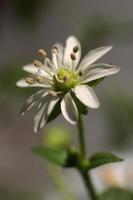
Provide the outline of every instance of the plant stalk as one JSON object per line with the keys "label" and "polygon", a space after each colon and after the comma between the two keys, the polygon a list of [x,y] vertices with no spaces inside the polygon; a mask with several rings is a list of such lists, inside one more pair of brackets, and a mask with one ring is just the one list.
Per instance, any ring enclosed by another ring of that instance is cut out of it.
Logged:
{"label": "plant stalk", "polygon": [[[91,197],[91,200],[97,200],[97,196],[93,185],[89,174],[88,171],[88,170],[80,168],[78,169],[81,176],[84,182],[88,195],[88,197]],[[82,117],[79,113],[79,115],[78,124],[77,124],[79,136],[79,142],[81,154],[81,162],[84,163],[86,156],[85,141],[84,131]]]}

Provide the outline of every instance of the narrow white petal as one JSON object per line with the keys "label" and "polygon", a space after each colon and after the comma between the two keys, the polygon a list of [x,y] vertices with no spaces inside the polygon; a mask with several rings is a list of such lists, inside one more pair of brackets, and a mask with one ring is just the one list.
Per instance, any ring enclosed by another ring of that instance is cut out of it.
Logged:
{"label": "narrow white petal", "polygon": [[36,82],[32,84],[28,84],[25,80],[26,79],[22,79],[18,81],[17,80],[16,85],[19,87],[25,87],[23,88],[28,87],[37,87],[50,88],[51,86],[51,85],[47,83],[41,84]]}
{"label": "narrow white petal", "polygon": [[94,108],[98,108],[99,107],[99,103],[98,99],[95,94],[92,88],[86,85],[80,85],[76,87],[73,89],[73,91],[75,95],[82,103],[88,107]]}
{"label": "narrow white petal", "polygon": [[63,62],[64,48],[62,44],[61,43],[57,43],[53,45],[53,49],[55,46],[57,49],[58,55],[61,62],[62,63]]}
{"label": "narrow white petal", "polygon": [[106,46],[104,47],[100,47],[96,49],[89,52],[88,53],[82,60],[80,64],[78,69],[80,70],[84,70],[89,67],[89,66],[100,58],[104,55],[113,48],[111,47],[113,46]]}
{"label": "narrow white petal", "polygon": [[35,93],[27,99],[27,100],[21,110],[20,115],[23,115],[27,112],[32,108],[35,107],[36,104],[40,99],[43,93],[44,95],[45,91],[46,90],[41,90]]}
{"label": "narrow white petal", "polygon": [[78,118],[78,111],[76,106],[70,94],[68,92],[64,97],[61,103],[61,110],[63,115],[66,120],[72,124],[75,124]]}
{"label": "narrow white petal", "polygon": [[43,106],[35,116],[34,121],[34,132],[38,132],[38,131],[40,128],[41,123],[42,119],[44,116],[45,114],[46,116],[46,112],[48,103],[44,104]]}
{"label": "narrow white petal", "polygon": [[45,116],[44,114],[40,125],[40,128],[42,128],[46,123],[49,117],[55,106],[59,100],[59,97],[56,97],[52,99],[51,100],[48,104],[46,112]]}
{"label": "narrow white petal", "polygon": [[38,68],[33,65],[35,64],[31,64],[23,66],[23,70],[29,73],[36,75],[43,76],[43,77],[49,79],[47,80],[51,80],[51,76],[50,75],[45,69],[45,67],[48,71],[48,67],[47,69],[46,67],[42,65],[42,67]]}
{"label": "narrow white petal", "polygon": [[82,83],[87,83],[87,82],[95,80],[101,78],[114,74],[119,72],[120,68],[116,66],[107,64],[99,63],[100,64],[95,64],[90,66],[90,68],[86,69],[84,73],[85,74],[82,78]]}
{"label": "narrow white petal", "polygon": [[53,64],[58,71],[58,64],[57,57],[56,53],[52,53],[52,60]]}
{"label": "narrow white petal", "polygon": [[23,66],[23,70],[27,72],[32,74],[36,74],[38,69],[38,68],[33,65],[35,64],[30,64]]}
{"label": "narrow white petal", "polygon": [[[69,67],[73,65],[73,69],[74,67],[75,69],[78,64],[81,56],[81,47],[80,43],[77,39],[76,37],[72,36],[70,36],[66,41],[66,46],[64,52],[64,66]],[[78,46],[79,49],[77,53],[75,53],[76,60],[74,61],[72,61],[71,56],[72,52],[73,54],[73,48],[76,46]]]}

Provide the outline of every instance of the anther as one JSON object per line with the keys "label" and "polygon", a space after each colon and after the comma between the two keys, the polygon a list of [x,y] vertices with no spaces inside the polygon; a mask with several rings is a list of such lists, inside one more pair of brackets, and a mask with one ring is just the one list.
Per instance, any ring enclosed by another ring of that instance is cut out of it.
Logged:
{"label": "anther", "polygon": [[77,53],[79,50],[79,46],[74,46],[73,51],[75,53]]}
{"label": "anther", "polygon": [[39,76],[37,76],[36,79],[38,83],[43,83],[44,79],[43,81],[43,77]]}
{"label": "anther", "polygon": [[56,49],[54,50],[58,51],[58,47],[56,46],[54,46],[53,49]]}
{"label": "anther", "polygon": [[55,46],[54,46],[51,51],[53,53],[57,54],[58,52],[58,48]]}
{"label": "anther", "polygon": [[83,74],[82,70],[81,72],[80,70],[78,73],[79,76],[82,76]]}
{"label": "anther", "polygon": [[47,56],[47,52],[42,49],[39,49],[38,52],[41,56],[46,57]]}
{"label": "anther", "polygon": [[50,92],[49,90],[49,94],[54,97],[58,96],[57,95],[57,93],[56,92],[51,90]]}
{"label": "anther", "polygon": [[26,79],[25,77],[25,82],[29,84],[33,84],[34,83],[34,79],[29,77],[27,77]]}
{"label": "anther", "polygon": [[39,68],[42,67],[42,63],[40,61],[36,60],[32,63],[36,66],[35,67]]}
{"label": "anther", "polygon": [[76,56],[72,53],[71,52],[70,56],[72,60],[76,60]]}
{"label": "anther", "polygon": [[65,82],[69,79],[65,76],[63,79],[64,81]]}

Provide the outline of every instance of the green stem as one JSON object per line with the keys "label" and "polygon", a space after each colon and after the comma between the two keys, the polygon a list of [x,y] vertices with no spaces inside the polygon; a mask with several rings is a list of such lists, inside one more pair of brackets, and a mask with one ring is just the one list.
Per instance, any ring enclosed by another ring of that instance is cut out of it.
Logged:
{"label": "green stem", "polygon": [[77,126],[78,126],[79,140],[80,149],[82,157],[85,158],[86,151],[85,150],[85,143],[84,132],[82,118],[80,114],[79,115],[78,122]]}
{"label": "green stem", "polygon": [[[81,175],[81,176],[83,179],[88,195],[89,196],[91,197],[91,200],[97,200],[97,196],[94,188],[89,174],[87,170],[85,169],[79,168],[79,172]],[[79,138],[79,142],[81,154],[81,162],[84,163],[86,157],[85,144],[84,130],[83,127],[82,117],[79,113],[78,126],[77,124],[78,128]]]}

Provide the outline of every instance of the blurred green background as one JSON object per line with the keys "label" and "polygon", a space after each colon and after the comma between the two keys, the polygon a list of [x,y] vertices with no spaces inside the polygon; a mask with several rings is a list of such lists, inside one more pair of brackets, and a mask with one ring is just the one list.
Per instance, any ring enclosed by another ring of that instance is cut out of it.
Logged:
{"label": "blurred green background", "polygon": [[[107,78],[95,89],[101,103],[100,110],[91,110],[85,120],[87,151],[92,152],[102,150],[114,151],[125,155],[132,154],[133,150],[133,103],[132,87],[133,81],[132,77],[133,71],[133,11],[132,13],[133,2],[129,0],[126,1],[122,0],[100,0],[75,0],[69,1],[59,0],[55,1],[49,0],[1,0],[0,3],[0,190],[0,199],[5,200],[19,199],[25,200],[36,199],[40,200],[49,199],[55,199],[59,200],[56,189],[41,159],[32,154],[31,148],[41,143],[43,134],[47,137],[49,128],[62,125],[70,130],[70,136],[72,141],[76,144],[76,129],[63,120],[61,116],[59,117],[38,134],[33,133],[33,112],[22,118],[19,117],[19,111],[25,100],[33,91],[33,89],[20,89],[15,86],[15,82],[25,74],[21,69],[22,66],[33,61],[37,58],[37,49],[43,48],[49,51],[54,42],[60,42],[65,43],[65,39],[70,35],[75,35],[81,41],[83,55],[93,48],[106,45],[113,45],[114,49],[102,59],[102,62],[115,64],[121,68],[120,73],[115,76]],[[67,177],[69,183],[74,181],[74,186],[70,186],[75,194],[76,193],[78,199],[87,199],[81,182],[76,179],[78,175],[74,170],[63,170],[62,174]]]}

